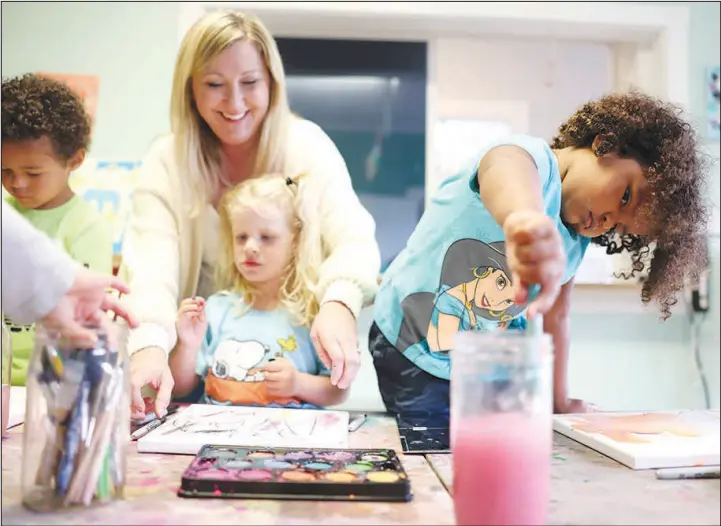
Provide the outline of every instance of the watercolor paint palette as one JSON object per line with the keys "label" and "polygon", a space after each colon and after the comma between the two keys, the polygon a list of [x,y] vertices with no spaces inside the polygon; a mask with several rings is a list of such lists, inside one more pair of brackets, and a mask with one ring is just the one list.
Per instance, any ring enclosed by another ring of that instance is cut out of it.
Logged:
{"label": "watercolor paint palette", "polygon": [[410,501],[412,497],[410,482],[395,451],[390,449],[337,449],[253,448],[205,445],[198,453],[184,473],[178,495],[184,497],[312,500]]}

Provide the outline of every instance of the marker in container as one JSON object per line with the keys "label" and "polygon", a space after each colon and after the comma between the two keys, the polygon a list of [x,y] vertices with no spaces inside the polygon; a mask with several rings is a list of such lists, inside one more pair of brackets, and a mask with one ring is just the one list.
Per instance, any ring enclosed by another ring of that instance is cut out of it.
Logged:
{"label": "marker in container", "polygon": [[349,422],[348,427],[348,432],[353,432],[360,428],[364,424],[367,419],[367,414],[362,414],[357,416],[356,416]]}
{"label": "marker in container", "polygon": [[660,469],[656,471],[656,475],[657,479],[668,480],[691,479],[716,479],[721,478],[721,470],[719,466],[701,466],[699,467],[669,468],[665,469]]}

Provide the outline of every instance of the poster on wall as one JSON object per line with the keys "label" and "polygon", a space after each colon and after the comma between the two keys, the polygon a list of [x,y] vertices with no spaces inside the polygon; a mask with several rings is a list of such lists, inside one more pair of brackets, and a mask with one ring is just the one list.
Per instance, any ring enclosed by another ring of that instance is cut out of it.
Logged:
{"label": "poster on wall", "polygon": [[99,86],[99,77],[92,75],[69,74],[40,72],[38,75],[64,83],[72,90],[79,95],[92,122],[94,122],[97,107]]}
{"label": "poster on wall", "polygon": [[720,136],[721,107],[719,100],[720,95],[719,88],[720,67],[716,66],[708,69],[706,77],[707,89],[707,120],[708,138],[714,140],[719,140]]}

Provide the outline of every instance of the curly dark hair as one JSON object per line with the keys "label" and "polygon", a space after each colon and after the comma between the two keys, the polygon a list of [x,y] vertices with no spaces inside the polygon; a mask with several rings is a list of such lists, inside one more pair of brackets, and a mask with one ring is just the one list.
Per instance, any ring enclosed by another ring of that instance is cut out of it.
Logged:
{"label": "curly dark hair", "polygon": [[635,159],[645,170],[645,176],[650,189],[650,197],[641,212],[652,216],[654,228],[648,236],[628,234],[624,235],[612,231],[592,239],[594,243],[605,247],[608,255],[628,251],[632,262],[630,272],[620,274],[625,279],[629,279],[648,268],[648,277],[643,281],[641,298],[644,305],[654,298],[659,303],[662,320],[671,316],[671,307],[677,303],[677,292],[683,288],[686,279],[696,277],[706,263],[707,257],[704,240],[708,210],[702,197],[706,182],[706,158],[698,151],[696,135],[691,125],[682,119],[682,109],[644,94],[633,92],[603,96],[598,100],[585,104],[561,126],[551,145],[554,150],[567,147],[592,148],[594,139],[599,137],[594,153],[598,156],[615,151],[622,157]]}
{"label": "curly dark hair", "polygon": [[63,83],[33,74],[27,74],[3,80],[1,109],[2,129],[2,142],[17,142],[39,139],[46,135],[51,140],[56,153],[65,162],[82,148],[87,149],[90,143],[91,129],[90,119],[85,110],[81,99]]}

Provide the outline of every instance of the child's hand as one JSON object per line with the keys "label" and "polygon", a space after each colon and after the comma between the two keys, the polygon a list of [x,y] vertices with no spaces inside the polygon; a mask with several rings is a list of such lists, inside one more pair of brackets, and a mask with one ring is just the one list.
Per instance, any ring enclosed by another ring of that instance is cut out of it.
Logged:
{"label": "child's hand", "polygon": [[292,363],[288,360],[284,358],[277,358],[266,364],[264,368],[265,376],[265,382],[268,394],[277,397],[290,398],[295,396],[297,376],[297,371]]}
{"label": "child's hand", "polygon": [[176,325],[179,340],[182,344],[194,349],[199,349],[206,334],[208,324],[205,313],[205,299],[199,297],[182,300],[179,310]]}
{"label": "child's hand", "polygon": [[529,317],[547,312],[553,305],[559,293],[566,263],[566,258],[560,235],[553,220],[545,214],[531,211],[509,213],[503,227],[506,238],[506,252],[508,264],[513,274],[512,279],[515,289],[515,302],[521,304],[528,302],[528,286],[536,284],[541,285],[541,291],[528,308]]}

